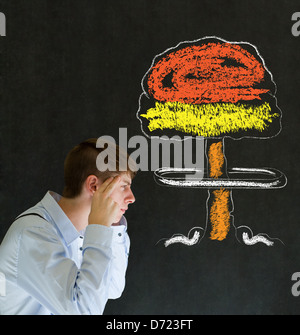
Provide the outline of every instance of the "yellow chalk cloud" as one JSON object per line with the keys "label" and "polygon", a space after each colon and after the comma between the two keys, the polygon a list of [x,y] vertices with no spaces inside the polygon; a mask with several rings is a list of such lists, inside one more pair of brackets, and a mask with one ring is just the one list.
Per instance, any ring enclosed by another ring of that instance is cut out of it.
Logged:
{"label": "yellow chalk cloud", "polygon": [[157,129],[174,129],[181,132],[192,135],[207,137],[217,136],[237,132],[240,130],[247,130],[254,129],[263,132],[274,119],[279,117],[278,113],[271,114],[271,106],[266,102],[260,105],[254,105],[238,103],[237,104],[229,103],[218,103],[194,105],[177,102],[167,102],[165,103],[155,102],[155,108],[148,109],[146,114],[139,115],[149,120],[148,128],[151,132]]}

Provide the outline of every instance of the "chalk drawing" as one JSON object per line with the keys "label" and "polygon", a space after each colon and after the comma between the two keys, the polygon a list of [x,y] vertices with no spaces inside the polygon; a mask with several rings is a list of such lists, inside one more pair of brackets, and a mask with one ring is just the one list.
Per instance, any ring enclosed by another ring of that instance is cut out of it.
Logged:
{"label": "chalk drawing", "polygon": [[[179,243],[183,244],[187,246],[191,246],[196,244],[200,242],[202,237],[204,236],[204,230],[202,227],[193,227],[188,233],[186,237],[182,234],[175,234],[170,238],[164,238],[158,241],[157,244],[162,241],[166,241],[164,243],[165,247],[167,247],[172,244]],[[201,235],[200,231],[202,231],[203,232]],[[195,230],[193,233],[191,231]]]}
{"label": "chalk drawing", "polygon": [[[196,169],[163,167],[154,172],[156,182],[162,186],[209,189],[206,205],[207,218],[202,236],[198,228],[190,238],[191,230],[187,236],[176,234],[165,241],[165,247],[177,243],[191,246],[199,243],[205,234],[212,240],[221,241],[225,240],[231,228],[236,230],[245,226],[236,227],[234,223],[232,189],[276,189],[284,187],[287,182],[286,176],[281,172],[273,168],[250,168],[238,167],[228,168],[225,153],[225,138],[237,140],[244,138],[269,139],[280,134],[282,113],[277,104],[276,93],[277,88],[272,76],[256,47],[248,42],[230,42],[215,36],[209,36],[197,40],[180,42],[177,46],[168,49],[154,57],[151,66],[144,76],[141,83],[143,92],[140,96],[137,117],[141,123],[142,132],[148,137],[161,136],[166,133],[179,135],[182,140],[184,135],[201,136],[206,139],[206,152],[207,164],[203,178],[186,179],[185,174],[193,171],[197,173]],[[244,232],[241,239],[245,245],[253,245],[259,242],[271,247],[275,243],[261,234],[254,235]]]}
{"label": "chalk drawing", "polygon": [[249,237],[247,233],[243,233],[243,239],[245,244],[248,245],[253,245],[259,242],[261,242],[267,245],[267,246],[271,246],[275,243],[274,242],[270,241],[265,237],[261,235],[257,235],[250,238]]}

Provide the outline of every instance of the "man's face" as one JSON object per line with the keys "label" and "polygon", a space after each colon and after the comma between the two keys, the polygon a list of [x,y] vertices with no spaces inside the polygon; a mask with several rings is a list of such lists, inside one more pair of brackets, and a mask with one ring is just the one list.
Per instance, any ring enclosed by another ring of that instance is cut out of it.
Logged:
{"label": "man's face", "polygon": [[114,223],[118,223],[120,220],[122,216],[126,211],[128,208],[129,204],[133,203],[135,200],[135,198],[132,192],[131,187],[131,180],[132,182],[130,175],[127,173],[122,173],[119,175],[121,179],[119,183],[116,187],[114,191],[112,192],[111,197],[114,201],[118,203],[120,210],[115,219]]}

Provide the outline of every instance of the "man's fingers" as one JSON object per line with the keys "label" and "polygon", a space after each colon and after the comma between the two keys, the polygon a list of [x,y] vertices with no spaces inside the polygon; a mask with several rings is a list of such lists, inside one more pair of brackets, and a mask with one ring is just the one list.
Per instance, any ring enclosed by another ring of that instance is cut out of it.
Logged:
{"label": "man's fingers", "polygon": [[118,184],[121,179],[119,176],[116,176],[109,184],[104,191],[107,196],[110,196]]}
{"label": "man's fingers", "polygon": [[96,186],[96,190],[95,194],[99,194],[104,192],[110,183],[113,181],[114,177],[110,177],[104,181],[100,186]]}
{"label": "man's fingers", "polygon": [[110,196],[113,191],[120,180],[121,180],[119,176],[114,176],[116,177],[111,177],[107,179],[98,187],[96,185],[96,190],[94,194],[98,198],[101,194],[106,196]]}

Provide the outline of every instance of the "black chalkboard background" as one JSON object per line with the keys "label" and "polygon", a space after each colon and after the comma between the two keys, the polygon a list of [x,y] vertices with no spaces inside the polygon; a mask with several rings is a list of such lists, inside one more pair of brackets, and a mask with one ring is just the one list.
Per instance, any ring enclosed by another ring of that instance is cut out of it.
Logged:
{"label": "black chalkboard background", "polygon": [[277,137],[267,140],[246,139],[225,141],[228,166],[247,167],[274,167],[285,173],[288,179],[287,187],[277,190],[233,190],[235,225],[248,225],[255,234],[265,232],[284,241],[270,248],[260,243],[250,247],[240,244],[232,237],[220,242],[204,240],[197,246],[172,245],[166,248],[159,240],[177,233],[186,234],[192,227],[205,225],[207,191],[199,189],[181,189],[162,187],[155,183],[152,172],[139,172],[133,184],[136,202],[127,213],[128,229],[131,239],[131,250],[125,291],[120,299],[108,303],[104,314],[298,314],[300,310],[300,298],[292,295],[292,273],[300,271],[300,225],[299,194],[300,190],[299,153],[300,130],[299,73],[300,38],[292,35],[292,14],[300,10],[299,1],[243,0],[238,1],[164,0],[40,1],[1,0],[0,11],[6,15],[6,37],[0,37],[0,50],[1,98],[0,102],[1,176],[0,187],[1,213],[0,236],[1,241],[15,216],[39,201],[49,189],[61,193],[63,185],[63,160],[70,148],[87,138],[110,134],[118,141],[119,127],[127,128],[128,136],[143,135],[136,115],[143,76],[150,66],[154,56],[183,41],[214,35],[230,41],[246,41],[256,45],[276,83],[278,104],[282,111],[282,131]]}

